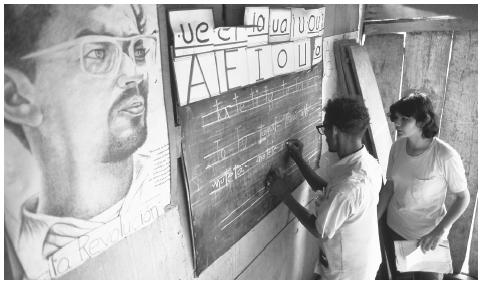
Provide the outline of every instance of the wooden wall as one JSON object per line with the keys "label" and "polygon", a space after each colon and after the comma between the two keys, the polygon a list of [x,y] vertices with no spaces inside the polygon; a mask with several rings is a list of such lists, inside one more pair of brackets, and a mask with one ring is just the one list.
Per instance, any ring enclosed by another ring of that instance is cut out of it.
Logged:
{"label": "wooden wall", "polygon": [[[461,29],[446,25],[447,30],[438,31],[438,27],[430,31],[426,31],[422,21],[415,22],[419,33],[410,27],[403,30],[404,34],[392,33],[403,31],[395,22],[385,22],[385,26],[379,29],[378,22],[369,22],[369,20],[379,20],[383,17],[393,18],[390,5],[367,5],[365,31],[367,35],[365,41],[383,100],[386,114],[390,104],[399,99],[401,91],[413,88],[423,88],[434,93],[432,99],[436,113],[440,116],[441,127],[439,137],[454,147],[461,155],[466,172],[471,197],[471,201],[466,211],[452,228],[449,237],[454,268],[454,273],[459,273],[464,262],[470,231],[473,225],[473,236],[470,240],[473,248],[470,252],[468,275],[478,277],[477,237],[478,239],[477,224],[473,214],[477,197],[478,185],[478,153],[477,149],[478,125],[478,33],[476,24]],[[464,7],[451,7],[457,22],[476,21]],[[405,9],[396,7],[401,18],[417,16],[423,11],[410,6]],[[392,138],[394,138],[394,128],[390,127]],[[467,5],[472,9],[477,10],[476,5]],[[427,17],[435,11],[428,11]],[[375,33],[373,29],[369,25],[375,25]],[[461,15],[462,10],[465,14],[463,19]],[[451,203],[450,198],[447,203]]]}

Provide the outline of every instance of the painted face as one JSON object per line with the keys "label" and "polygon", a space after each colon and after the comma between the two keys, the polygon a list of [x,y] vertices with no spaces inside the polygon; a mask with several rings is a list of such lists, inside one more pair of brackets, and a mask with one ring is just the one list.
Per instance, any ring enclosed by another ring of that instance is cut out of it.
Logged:
{"label": "painted face", "polygon": [[[108,6],[86,5],[58,5],[56,11],[42,29],[37,46],[37,50],[50,50],[47,54],[32,58],[36,63],[36,78],[33,84],[35,89],[35,101],[43,113],[43,120],[38,130],[42,143],[62,149],[75,158],[92,158],[100,162],[114,162],[127,158],[145,142],[147,131],[146,120],[148,85],[148,75],[144,68],[147,52],[155,52],[151,48],[152,39],[142,39],[144,18],[129,5],[112,5]],[[52,48],[60,44],[61,48]],[[153,38],[153,49],[156,42]]]}
{"label": "painted face", "polygon": [[393,122],[395,126],[397,133],[398,137],[408,137],[416,135],[421,135],[422,132],[420,126],[419,128],[417,124],[415,118],[411,117],[404,116],[400,114],[396,113]]}

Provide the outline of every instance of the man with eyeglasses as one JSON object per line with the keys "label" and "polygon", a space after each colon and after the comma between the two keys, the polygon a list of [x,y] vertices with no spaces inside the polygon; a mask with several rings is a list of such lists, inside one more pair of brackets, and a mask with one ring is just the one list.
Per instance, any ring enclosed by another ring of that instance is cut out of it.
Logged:
{"label": "man with eyeglasses", "polygon": [[100,253],[130,233],[142,227],[161,213],[151,175],[152,162],[148,155],[135,152],[145,142],[147,135],[146,117],[147,113],[148,73],[156,57],[157,36],[147,30],[145,12],[140,5],[5,5],[5,65],[4,110],[6,130],[14,134],[34,157],[41,172],[36,194],[22,204],[20,232],[17,239],[11,239],[26,279],[55,278]]}
{"label": "man with eyeglasses", "polygon": [[289,191],[284,185],[285,181],[273,170],[266,176],[266,187],[271,193],[283,201],[309,231],[320,240],[319,264],[317,269],[322,279],[355,279],[374,280],[381,261],[377,221],[377,210],[378,196],[382,183],[382,175],[378,161],[369,154],[362,142],[362,138],[369,124],[369,114],[364,105],[358,100],[347,98],[337,98],[328,102],[325,108],[325,119],[322,125],[316,126],[319,133],[325,135],[329,150],[337,153],[339,160],[328,169],[328,182],[314,171],[302,157],[303,144],[298,140],[293,139],[286,142],[287,152],[296,163],[309,185],[315,190],[325,186],[325,191],[316,201],[315,215],[311,213],[291,196]]}

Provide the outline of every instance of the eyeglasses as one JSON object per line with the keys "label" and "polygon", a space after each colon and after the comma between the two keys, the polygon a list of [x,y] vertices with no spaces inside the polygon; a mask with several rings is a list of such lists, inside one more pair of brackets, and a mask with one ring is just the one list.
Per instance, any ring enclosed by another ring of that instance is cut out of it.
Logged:
{"label": "eyeglasses", "polygon": [[321,125],[316,125],[316,128],[319,134],[321,135],[325,135],[325,125],[323,124],[319,124]]}
{"label": "eyeglasses", "polygon": [[21,58],[22,60],[35,58],[80,45],[79,54],[81,69],[85,72],[94,75],[107,75],[113,73],[117,73],[122,61],[124,52],[122,47],[126,42],[128,47],[125,53],[130,57],[135,64],[135,71],[141,71],[142,68],[149,68],[155,62],[156,54],[156,35],[138,35],[127,38],[96,35],[82,37],[25,55]]}

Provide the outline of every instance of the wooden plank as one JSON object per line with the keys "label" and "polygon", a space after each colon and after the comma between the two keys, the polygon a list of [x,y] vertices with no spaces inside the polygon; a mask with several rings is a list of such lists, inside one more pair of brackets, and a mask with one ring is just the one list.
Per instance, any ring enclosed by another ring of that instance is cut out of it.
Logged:
{"label": "wooden plank", "polygon": [[478,21],[471,20],[465,19],[440,19],[432,20],[428,19],[426,20],[413,20],[397,22],[385,23],[381,23],[369,22],[365,23],[365,29],[364,33],[367,35],[380,34],[394,33],[403,32],[421,32],[432,31],[473,30],[478,30]]}
{"label": "wooden plank", "polygon": [[[387,119],[389,122],[388,114],[390,105],[399,99],[403,59],[403,46],[404,36],[400,34],[389,34],[387,35],[375,35],[366,37],[364,45],[367,49],[373,70],[377,81],[380,94],[382,98],[384,112]],[[393,123],[388,122],[388,123],[390,134],[393,141],[395,138],[395,128]]]}
{"label": "wooden plank", "polygon": [[361,42],[363,37],[365,21],[365,14],[366,4],[360,4],[359,7],[359,16],[358,29],[359,35],[357,39],[357,42]]}
{"label": "wooden plank", "polygon": [[402,91],[402,95],[405,90],[412,89],[423,89],[433,94],[430,97],[434,106],[435,113],[440,117],[443,103],[446,73],[447,70],[451,39],[451,32],[424,32],[422,33],[408,33],[406,36]]}
{"label": "wooden plank", "polygon": [[349,60],[348,55],[345,49],[346,46],[356,44],[354,40],[341,40],[334,42],[335,63],[337,71],[337,88],[339,91],[339,95],[353,95],[355,92],[355,84],[352,80],[351,75],[351,71],[348,60]]}
{"label": "wooden plank", "polygon": [[188,259],[193,263],[193,251],[190,229],[189,213],[187,201],[186,190],[183,180],[182,169],[182,164],[178,161],[181,155],[181,127],[175,125],[175,108],[173,100],[173,89],[170,64],[168,34],[167,13],[165,5],[157,5],[158,21],[159,25],[160,49],[162,76],[164,101],[167,120],[167,124],[170,149],[170,166],[171,186],[170,190],[171,200],[171,204],[177,205],[183,234],[187,235],[182,243],[185,246]]}
{"label": "wooden plank", "polygon": [[402,19],[423,18],[443,16],[448,16],[476,20],[477,18],[478,5],[469,5],[447,4],[425,5],[415,5],[393,4],[367,4],[365,19],[366,21],[373,20]]}
{"label": "wooden plank", "polygon": [[377,156],[380,164],[383,170],[383,174],[385,177],[388,161],[389,153],[392,142],[389,132],[387,121],[383,109],[382,101],[373,70],[370,62],[368,53],[365,47],[361,46],[350,46],[346,47],[349,51],[353,66],[354,73],[366,106],[370,115],[370,124],[371,132]]}
{"label": "wooden plank", "polygon": [[478,278],[478,201],[476,204],[476,208],[474,211],[473,231],[471,240],[470,253],[468,265],[468,271],[469,275],[473,277]]}
{"label": "wooden plank", "polygon": [[[338,86],[338,76],[334,51],[334,44],[337,40],[357,38],[358,32],[347,33],[347,34],[324,37],[323,42],[323,56],[324,76],[322,80],[322,102],[324,103],[330,99],[336,97],[341,92]],[[323,148],[326,149],[326,147]]]}
{"label": "wooden plank", "polygon": [[455,33],[448,77],[448,82],[446,91],[445,102],[441,125],[440,137],[457,150],[461,156],[463,161],[467,177],[468,185],[471,196],[470,204],[466,211],[454,225],[451,230],[449,238],[450,239],[454,271],[459,272],[465,257],[467,243],[473,216],[474,204],[478,188],[478,153],[477,149],[478,139],[478,115],[477,111],[478,101],[478,45],[477,32],[461,32]]}
{"label": "wooden plank", "polygon": [[355,96],[360,95],[360,91],[358,86],[354,78],[352,64],[350,56],[347,47],[357,45],[355,40],[344,40],[337,43],[339,47],[341,62],[344,77],[347,90],[346,95]]}

